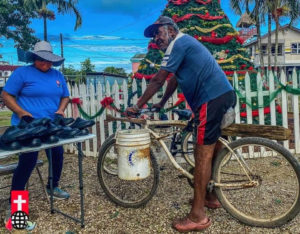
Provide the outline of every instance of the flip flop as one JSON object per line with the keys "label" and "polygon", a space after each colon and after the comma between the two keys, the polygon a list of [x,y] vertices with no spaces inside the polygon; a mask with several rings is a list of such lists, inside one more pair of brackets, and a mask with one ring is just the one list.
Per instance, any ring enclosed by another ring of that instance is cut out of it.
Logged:
{"label": "flip flop", "polygon": [[[222,207],[221,203],[217,202],[219,203],[214,202],[210,202],[206,200],[205,199],[205,203],[204,206],[210,209],[217,209]],[[191,204],[193,203],[193,199],[189,199],[189,203]]]}
{"label": "flip flop", "polygon": [[207,228],[211,225],[211,219],[209,218],[207,218],[207,222],[204,224],[196,223],[192,221],[187,217],[182,219],[181,219],[174,222],[172,226],[178,231],[181,232],[199,231],[203,230]]}

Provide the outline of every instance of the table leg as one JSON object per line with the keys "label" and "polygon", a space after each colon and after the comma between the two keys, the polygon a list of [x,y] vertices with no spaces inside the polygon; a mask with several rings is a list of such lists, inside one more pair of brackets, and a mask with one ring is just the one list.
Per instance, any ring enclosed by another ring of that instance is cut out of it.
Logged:
{"label": "table leg", "polygon": [[84,200],[83,183],[83,174],[82,165],[83,155],[81,146],[82,146],[81,142],[79,142],[78,144],[77,142],[78,154],[78,158],[79,176],[79,183],[80,195],[81,213],[81,227],[84,228]]}
{"label": "table leg", "polygon": [[53,174],[52,157],[52,151],[51,149],[47,149],[48,151],[49,166],[48,171],[49,175],[50,191],[50,209],[52,214],[54,213],[53,198]]}

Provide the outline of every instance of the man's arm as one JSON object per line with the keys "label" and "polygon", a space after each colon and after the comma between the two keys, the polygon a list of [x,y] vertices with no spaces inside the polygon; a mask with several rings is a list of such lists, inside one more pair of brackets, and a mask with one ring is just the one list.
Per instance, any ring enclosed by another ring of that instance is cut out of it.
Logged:
{"label": "man's arm", "polygon": [[141,108],[159,89],[163,86],[166,79],[169,73],[168,71],[160,69],[156,75],[152,78],[149,84],[141,98],[139,100],[137,104],[138,108]]}
{"label": "man's arm", "polygon": [[59,109],[54,113],[59,114],[65,117],[64,111],[66,108],[69,102],[69,97],[63,97],[60,102],[60,104]]}
{"label": "man's arm", "polygon": [[177,86],[177,81],[175,75],[173,75],[168,82],[168,84],[165,92],[159,104],[159,105],[161,108],[164,107],[164,106],[166,102],[174,92],[176,90]]}
{"label": "man's arm", "polygon": [[23,109],[17,104],[15,96],[12,95],[3,90],[1,94],[1,95],[6,106],[12,111],[17,114],[19,118],[22,118],[22,116],[30,116],[32,117],[31,113],[28,112]]}

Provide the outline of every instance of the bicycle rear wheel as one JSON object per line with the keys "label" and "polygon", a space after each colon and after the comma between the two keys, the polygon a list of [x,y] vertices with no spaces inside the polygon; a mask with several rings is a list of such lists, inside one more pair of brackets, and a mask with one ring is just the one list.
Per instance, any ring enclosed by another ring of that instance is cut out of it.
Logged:
{"label": "bicycle rear wheel", "polygon": [[99,181],[102,188],[110,200],[119,205],[125,207],[137,208],[142,206],[146,204],[155,194],[158,186],[159,178],[159,171],[157,162],[154,156],[152,151],[150,149],[151,168],[151,172],[150,176],[144,179],[140,180],[131,181],[127,180],[123,180],[118,177],[118,159],[116,147],[116,140],[114,136],[110,136],[103,144],[99,152],[97,167],[97,172]]}
{"label": "bicycle rear wheel", "polygon": [[190,166],[195,167],[194,152],[194,148],[193,137],[192,132],[185,132],[187,133],[183,136],[182,145],[183,156]]}
{"label": "bicycle rear wheel", "polygon": [[[251,179],[258,182],[258,185],[253,187],[230,187],[229,184],[248,183],[249,181],[241,166],[231,152],[226,148],[217,156],[213,169],[213,180],[217,183],[221,183],[220,187],[214,187],[219,200],[225,209],[234,217],[240,221],[251,226],[272,227],[283,225],[295,217],[298,213],[300,209],[300,198],[299,194],[300,176],[300,166],[297,160],[290,152],[280,145],[270,140],[261,138],[243,138],[229,144],[233,151],[240,156],[242,163],[252,171]],[[222,187],[227,184],[229,187]]]}

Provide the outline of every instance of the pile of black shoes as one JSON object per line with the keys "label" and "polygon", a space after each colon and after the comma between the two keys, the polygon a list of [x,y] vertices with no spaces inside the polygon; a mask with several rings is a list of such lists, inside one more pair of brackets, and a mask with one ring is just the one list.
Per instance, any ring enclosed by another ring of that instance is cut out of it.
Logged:
{"label": "pile of black shoes", "polygon": [[23,116],[19,124],[20,125],[9,127],[0,138],[0,149],[5,150],[17,150],[23,147],[36,147],[40,146],[44,143],[49,144],[55,143],[59,141],[59,139],[65,139],[72,138],[77,136],[81,136],[88,135],[89,131],[87,128],[92,126],[96,123],[92,120],[85,120],[78,117],[74,122],[74,118],[65,118],[60,115],[56,115],[53,121],[47,118],[35,119],[29,116]]}

